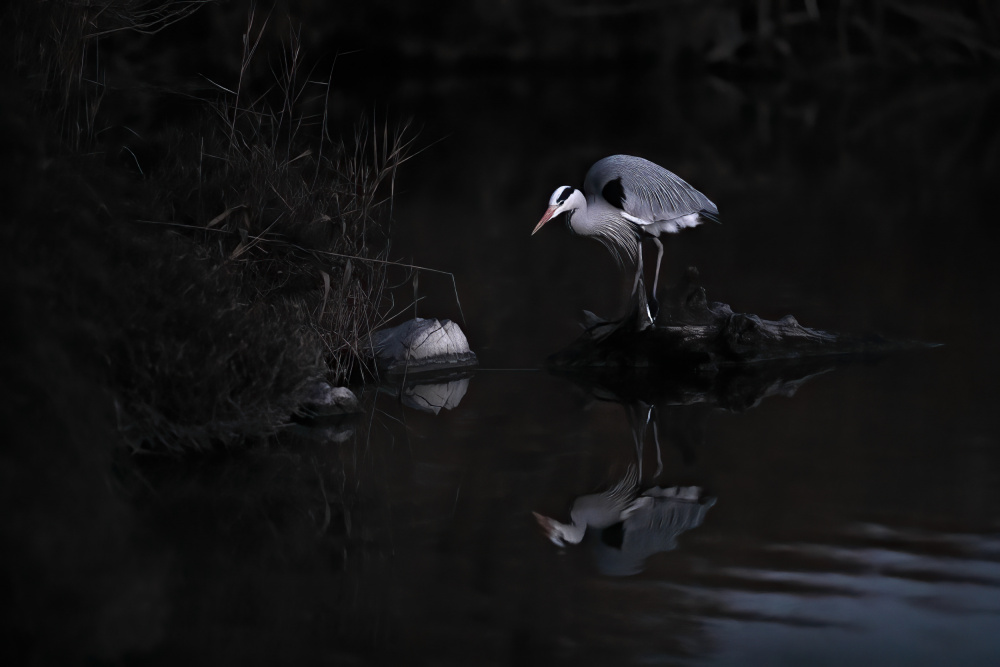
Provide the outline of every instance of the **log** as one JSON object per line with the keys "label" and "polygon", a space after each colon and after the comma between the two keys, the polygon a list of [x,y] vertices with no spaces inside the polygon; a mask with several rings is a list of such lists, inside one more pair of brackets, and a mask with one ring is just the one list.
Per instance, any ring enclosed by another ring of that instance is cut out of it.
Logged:
{"label": "log", "polygon": [[633,298],[626,317],[612,321],[604,320],[588,312],[584,313],[584,333],[567,348],[549,357],[547,366],[556,372],[587,371],[616,374],[644,369],[654,374],[669,370],[675,377],[712,377],[722,370],[757,365],[796,365],[806,361],[879,357],[893,351],[935,345],[910,341],[892,341],[877,335],[849,335],[833,333],[803,327],[791,314],[773,322],[752,314],[734,313],[728,304],[709,301],[696,268],[690,267],[677,286],[665,291],[656,323],[651,326],[645,316],[646,296],[641,288]]}

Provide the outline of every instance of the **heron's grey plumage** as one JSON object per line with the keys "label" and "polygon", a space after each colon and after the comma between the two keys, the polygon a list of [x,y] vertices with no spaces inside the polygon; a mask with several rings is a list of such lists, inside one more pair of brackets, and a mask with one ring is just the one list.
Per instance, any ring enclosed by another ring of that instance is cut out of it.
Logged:
{"label": "heron's grey plumage", "polygon": [[637,502],[639,479],[636,466],[629,464],[624,477],[609,489],[603,492],[580,496],[574,502],[570,512],[571,522],[567,525],[536,513],[536,519],[553,542],[560,545],[567,543],[575,544],[579,543],[588,527],[602,529],[620,522],[629,516],[638,507]]}
{"label": "heron's grey plumage", "polygon": [[623,479],[604,492],[579,496],[574,501],[570,512],[571,520],[567,525],[534,512],[536,519],[552,542],[560,546],[580,543],[588,529],[603,530],[617,524],[623,524],[623,541],[615,549],[619,554],[606,559],[608,574],[633,574],[641,570],[642,562],[651,554],[676,548],[676,536],[685,531],[700,526],[708,509],[715,504],[715,498],[703,498],[701,487],[654,487],[640,493],[640,481],[636,466],[630,464]]}
{"label": "heron's grey plumage", "polygon": [[704,195],[675,174],[646,159],[627,155],[614,155],[599,160],[588,171],[584,181],[584,189],[589,205],[591,201],[603,196],[603,190],[610,181],[619,180],[624,194],[622,208],[624,212],[649,224],[676,221],[676,230],[663,229],[670,232],[701,223],[698,219],[686,220],[693,214],[705,213],[717,219],[718,210],[715,204]]}

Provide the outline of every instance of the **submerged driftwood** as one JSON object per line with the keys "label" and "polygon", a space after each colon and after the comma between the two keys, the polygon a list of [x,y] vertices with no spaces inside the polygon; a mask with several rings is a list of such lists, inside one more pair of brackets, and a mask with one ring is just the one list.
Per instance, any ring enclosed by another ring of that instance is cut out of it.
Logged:
{"label": "submerged driftwood", "polygon": [[875,335],[859,336],[836,334],[803,327],[790,315],[776,321],[765,320],[753,314],[734,313],[728,304],[708,301],[705,290],[698,282],[698,271],[691,267],[677,286],[665,292],[656,324],[650,327],[644,313],[647,305],[644,290],[638,290],[630,305],[630,314],[621,320],[605,321],[585,311],[585,332],[572,345],[548,358],[550,368],[559,371],[619,371],[629,369],[670,370],[676,374],[713,375],[723,369],[753,364],[783,362],[796,363],[821,358],[842,357],[857,358],[881,355],[890,351],[928,345],[917,343],[891,341]]}

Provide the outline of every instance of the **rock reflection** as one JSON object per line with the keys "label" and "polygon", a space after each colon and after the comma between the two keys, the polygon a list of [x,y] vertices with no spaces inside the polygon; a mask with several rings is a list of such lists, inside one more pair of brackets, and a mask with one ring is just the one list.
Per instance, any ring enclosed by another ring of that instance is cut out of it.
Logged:
{"label": "rock reflection", "polygon": [[453,374],[445,377],[438,376],[407,382],[400,385],[391,385],[380,387],[381,391],[397,396],[402,404],[410,408],[423,412],[434,414],[438,414],[443,410],[451,410],[457,407],[467,393],[472,374],[457,376]]}
{"label": "rock reflection", "polygon": [[470,378],[466,377],[444,383],[424,384],[417,384],[406,386],[401,390],[400,399],[404,405],[422,411],[437,414],[443,409],[450,410],[458,406],[468,389]]}
{"label": "rock reflection", "polygon": [[320,420],[311,420],[301,424],[293,424],[288,427],[289,432],[307,440],[333,444],[341,444],[349,442],[356,434],[356,418],[352,417]]}

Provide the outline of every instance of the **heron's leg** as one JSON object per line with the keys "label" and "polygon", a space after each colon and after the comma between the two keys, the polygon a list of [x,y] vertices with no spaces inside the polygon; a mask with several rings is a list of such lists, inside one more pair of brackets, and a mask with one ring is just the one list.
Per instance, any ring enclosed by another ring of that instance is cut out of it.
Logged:
{"label": "heron's leg", "polygon": [[[642,244],[642,237],[640,237],[637,242],[638,243],[636,263],[636,272],[630,297],[630,308],[635,307],[636,311],[645,309],[646,319],[639,322],[639,331],[643,330],[654,324],[658,305],[653,301],[653,310],[650,309],[650,303],[645,290]],[[642,294],[639,293],[640,284],[642,284]],[[639,303],[635,303],[635,299],[640,299]]]}
{"label": "heron's leg", "polygon": [[625,408],[632,432],[636,454],[638,479],[641,483],[642,475],[643,452],[644,446],[645,434],[648,423],[648,407],[647,410],[647,415],[645,420],[641,420],[640,411],[642,407],[646,407],[644,403],[640,402],[627,404]]}
{"label": "heron's leg", "polygon": [[655,320],[658,315],[659,306],[657,296],[659,273],[664,252],[663,245],[657,236],[652,239],[656,246],[658,251],[654,277],[653,288],[648,298],[649,308],[651,316],[651,320]]}
{"label": "heron's leg", "polygon": [[654,236],[653,241],[656,245],[656,273],[653,274],[653,298],[656,298],[656,288],[660,283],[660,264],[663,260],[663,245],[660,241],[660,239]]}
{"label": "heron's leg", "polygon": [[658,250],[657,260],[655,270],[652,294],[653,300],[655,301],[657,290],[659,273],[664,250],[663,246],[659,238],[654,236],[652,239]]}
{"label": "heron's leg", "polygon": [[643,268],[642,245],[641,238],[638,242],[638,248],[635,277],[631,294],[635,295],[639,285],[641,278],[642,280]]}
{"label": "heron's leg", "polygon": [[658,437],[658,416],[655,405],[652,405],[650,409],[652,415],[653,435],[656,448],[657,464],[657,469],[654,478],[658,478],[662,472],[663,468],[660,445]]}

